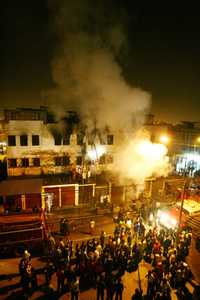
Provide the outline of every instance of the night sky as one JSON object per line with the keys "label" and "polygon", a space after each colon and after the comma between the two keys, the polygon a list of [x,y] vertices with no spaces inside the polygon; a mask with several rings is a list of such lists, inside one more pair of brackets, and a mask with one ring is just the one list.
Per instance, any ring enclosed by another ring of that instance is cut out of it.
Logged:
{"label": "night sky", "polygon": [[[153,7],[148,4],[137,4],[130,0],[120,1],[111,0],[105,1],[108,21],[111,13],[111,20],[122,22],[125,29],[126,41],[120,51],[115,57],[122,69],[123,75],[128,83],[135,87],[139,87],[152,94],[152,103],[150,112],[156,115],[156,119],[172,122],[178,122],[183,120],[200,121],[199,111],[200,89],[199,83],[200,73],[200,24],[198,8],[189,3],[184,7],[182,2],[181,7],[175,7],[174,4],[166,6],[162,5]],[[1,108],[30,107],[37,107],[41,105],[48,105],[48,100],[45,95],[48,90],[53,88],[56,84],[53,79],[51,65],[60,41],[52,27],[52,12],[49,8],[49,3],[44,0],[23,0],[15,1],[9,0],[1,2],[0,19],[1,25],[0,70],[0,90]],[[88,21],[91,28],[96,21],[95,17]],[[100,26],[106,26],[106,23],[100,22]],[[82,0],[83,5],[87,2]]]}

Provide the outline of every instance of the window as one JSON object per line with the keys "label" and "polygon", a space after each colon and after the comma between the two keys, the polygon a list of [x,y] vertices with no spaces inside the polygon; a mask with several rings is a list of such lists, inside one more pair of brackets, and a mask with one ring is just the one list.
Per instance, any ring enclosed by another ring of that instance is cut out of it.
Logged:
{"label": "window", "polygon": [[58,134],[54,136],[54,139],[55,145],[61,145],[62,141],[62,136],[59,134]]}
{"label": "window", "polygon": [[17,159],[10,159],[9,158],[8,163],[9,168],[16,168],[17,166]]}
{"label": "window", "polygon": [[21,135],[20,138],[20,145],[23,146],[27,146],[28,144],[28,139],[27,135]]}
{"label": "window", "polygon": [[21,166],[25,168],[28,167],[29,167],[29,159],[27,158],[22,158],[21,162]]}
{"label": "window", "polygon": [[8,135],[8,146],[16,146],[16,136],[14,135]]}
{"label": "window", "polygon": [[56,157],[54,158],[55,164],[55,166],[61,166],[62,164],[62,157]]}
{"label": "window", "polygon": [[77,145],[83,145],[83,135],[79,134],[77,136]]}
{"label": "window", "polygon": [[63,165],[65,166],[69,166],[70,164],[70,157],[68,156],[63,156]]}
{"label": "window", "polygon": [[114,136],[110,134],[108,135],[107,136],[107,144],[109,145],[113,145],[114,141]]}
{"label": "window", "polygon": [[32,135],[32,145],[34,146],[38,146],[39,144],[39,135]]}
{"label": "window", "polygon": [[78,156],[76,160],[76,164],[78,165],[82,165],[82,156]]}
{"label": "window", "polygon": [[40,165],[40,158],[33,158],[33,166],[35,167],[39,167]]}
{"label": "window", "polygon": [[66,135],[64,136],[63,137],[63,145],[70,145],[70,135]]}

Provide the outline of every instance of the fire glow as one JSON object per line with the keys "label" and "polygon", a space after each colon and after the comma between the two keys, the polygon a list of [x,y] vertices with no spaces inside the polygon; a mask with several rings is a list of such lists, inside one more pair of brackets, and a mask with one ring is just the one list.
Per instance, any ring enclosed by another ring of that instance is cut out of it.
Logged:
{"label": "fire glow", "polygon": [[166,176],[170,170],[170,166],[169,161],[167,154],[167,147],[162,144],[153,144],[150,140],[138,137],[127,144],[127,146],[123,149],[121,149],[121,153],[117,156],[116,167],[119,170],[122,177],[132,179],[136,184],[140,184],[144,183],[145,179],[152,176]]}
{"label": "fire glow", "polygon": [[96,146],[91,148],[91,149],[88,150],[87,155],[92,161],[96,161],[97,160],[104,154],[105,154],[106,150],[105,152],[105,147],[104,147],[100,145],[96,145]]}
{"label": "fire glow", "polygon": [[152,160],[153,162],[160,161],[160,159],[164,157],[167,153],[167,148],[162,144],[154,144],[149,141],[140,141],[136,146],[136,150],[143,160],[148,160],[146,161]]}

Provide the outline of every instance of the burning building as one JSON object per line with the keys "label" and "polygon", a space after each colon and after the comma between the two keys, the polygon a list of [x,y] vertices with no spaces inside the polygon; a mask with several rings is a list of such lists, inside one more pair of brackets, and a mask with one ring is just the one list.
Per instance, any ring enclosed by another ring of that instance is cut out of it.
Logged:
{"label": "burning building", "polygon": [[40,107],[40,109],[25,109],[5,110],[5,118],[7,141],[7,151],[8,177],[19,176],[34,176],[64,174],[73,174],[78,173],[83,177],[92,175],[108,168],[112,165],[114,152],[115,140],[113,132],[107,129],[102,135],[97,129],[89,133],[81,124],[78,115],[74,112],[68,111],[65,116],[59,120],[56,120],[46,107]]}

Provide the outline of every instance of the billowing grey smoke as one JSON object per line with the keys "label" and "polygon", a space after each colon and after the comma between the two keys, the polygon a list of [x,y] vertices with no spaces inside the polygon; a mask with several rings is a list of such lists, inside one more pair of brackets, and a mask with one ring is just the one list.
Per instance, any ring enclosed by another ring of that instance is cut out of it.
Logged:
{"label": "billowing grey smoke", "polygon": [[125,11],[120,6],[112,7],[114,1],[107,1],[101,0],[93,1],[89,0],[61,1],[53,0],[49,2],[51,19],[56,35],[58,42],[58,48],[52,63],[52,74],[56,87],[49,95],[49,100],[51,104],[55,103],[54,109],[60,117],[64,113],[65,109],[77,111],[80,115],[83,122],[90,128],[94,127],[103,128],[108,125],[114,128],[119,128],[130,127],[133,122],[142,122],[144,114],[149,107],[150,99],[150,95],[138,88],[134,88],[128,85],[122,75],[122,65],[118,63],[120,60],[122,51],[127,45],[127,40],[125,36],[127,21],[127,16]]}
{"label": "billowing grey smoke", "polygon": [[[52,18],[52,26],[56,34],[58,46],[52,64],[52,74],[56,87],[49,95],[49,99],[55,104],[53,108],[58,117],[62,117],[66,110],[75,110],[80,116],[81,122],[87,127],[89,133],[94,132],[94,140],[97,132],[101,140],[109,131],[109,127],[113,130],[124,130],[129,133],[128,139],[120,140],[120,145],[116,150],[113,170],[124,178],[129,178],[139,185],[144,183],[145,178],[152,175],[158,176],[167,174],[169,169],[166,157],[167,149],[151,143],[149,138],[140,133],[136,134],[143,124],[145,114],[150,106],[150,95],[141,89],[129,85],[124,77],[125,73],[123,55],[128,45],[126,37],[127,22],[128,18],[125,10],[123,10],[122,1],[106,0],[50,0],[50,14]],[[135,59],[131,55],[129,59]]]}

